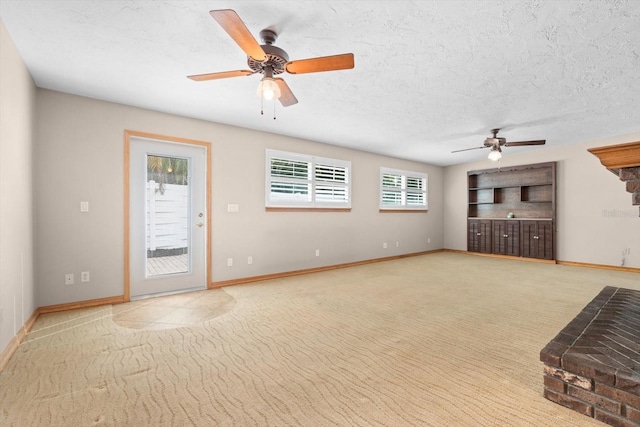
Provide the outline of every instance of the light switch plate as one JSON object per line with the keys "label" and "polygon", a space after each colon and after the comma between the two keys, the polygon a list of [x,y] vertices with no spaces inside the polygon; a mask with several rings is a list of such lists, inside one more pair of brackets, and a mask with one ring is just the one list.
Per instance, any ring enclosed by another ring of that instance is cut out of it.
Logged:
{"label": "light switch plate", "polygon": [[89,202],[87,201],[81,201],[80,206],[80,211],[83,212],[89,212]]}

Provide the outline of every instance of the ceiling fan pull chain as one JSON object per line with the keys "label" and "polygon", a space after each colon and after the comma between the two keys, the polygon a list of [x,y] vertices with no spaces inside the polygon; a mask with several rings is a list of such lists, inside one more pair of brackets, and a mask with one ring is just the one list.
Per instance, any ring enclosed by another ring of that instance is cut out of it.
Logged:
{"label": "ceiling fan pull chain", "polygon": [[273,120],[276,120],[276,103],[274,98],[273,105]]}
{"label": "ceiling fan pull chain", "polygon": [[264,111],[263,113],[264,107],[264,98],[261,97],[261,115],[264,115]]}

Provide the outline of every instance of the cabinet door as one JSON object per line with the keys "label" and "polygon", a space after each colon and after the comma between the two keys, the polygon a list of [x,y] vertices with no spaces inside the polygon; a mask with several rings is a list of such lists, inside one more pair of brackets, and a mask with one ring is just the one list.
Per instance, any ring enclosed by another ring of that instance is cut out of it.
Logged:
{"label": "cabinet door", "polygon": [[522,221],[522,256],[543,259],[554,259],[553,246],[553,221]]}
{"label": "cabinet door", "polygon": [[506,220],[492,220],[493,225],[492,227],[493,233],[492,232],[493,254],[506,254],[506,237],[507,233],[506,228]]}
{"label": "cabinet door", "polygon": [[491,240],[491,229],[492,225],[490,220],[474,220],[468,220],[468,252],[492,253]]}
{"label": "cabinet door", "polygon": [[554,259],[553,248],[553,221],[537,221],[537,248],[537,258],[546,259]]}
{"label": "cabinet door", "polygon": [[468,252],[479,252],[479,236],[480,238],[479,221],[477,220],[468,220]]}
{"label": "cabinet door", "polygon": [[522,257],[530,257],[534,258],[537,257],[537,230],[536,221],[521,221],[522,235]]}
{"label": "cabinet door", "polygon": [[508,255],[513,256],[520,256],[520,226],[519,221],[507,220],[493,220],[492,246],[494,254]]}
{"label": "cabinet door", "polygon": [[479,229],[480,233],[479,240],[479,252],[484,253],[492,253],[492,220],[479,220]]}
{"label": "cabinet door", "polygon": [[520,256],[520,222],[511,220],[512,221],[505,221],[506,225],[505,227],[506,231],[505,246],[505,254],[513,256]]}

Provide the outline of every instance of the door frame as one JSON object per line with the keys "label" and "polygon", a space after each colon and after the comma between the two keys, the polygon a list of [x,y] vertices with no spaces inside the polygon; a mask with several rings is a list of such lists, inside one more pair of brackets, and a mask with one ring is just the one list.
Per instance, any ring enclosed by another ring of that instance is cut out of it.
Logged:
{"label": "door frame", "polygon": [[208,142],[178,137],[155,134],[125,129],[124,134],[124,296],[124,301],[128,303],[131,299],[130,284],[130,155],[131,137],[137,137],[158,140],[158,141],[199,146],[205,148],[205,157],[206,169],[205,176],[206,184],[205,195],[206,199],[205,204],[207,210],[206,221],[206,242],[205,246],[206,266],[206,289],[212,289],[211,254],[211,219],[212,215],[211,184],[211,143]]}

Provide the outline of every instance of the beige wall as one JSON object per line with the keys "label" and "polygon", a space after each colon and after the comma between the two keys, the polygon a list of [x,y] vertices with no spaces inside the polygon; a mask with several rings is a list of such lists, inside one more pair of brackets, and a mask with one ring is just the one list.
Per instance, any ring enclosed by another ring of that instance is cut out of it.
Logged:
{"label": "beige wall", "polygon": [[[37,206],[36,225],[38,302],[40,306],[121,295],[123,291],[123,131],[127,129],[212,142],[213,207],[212,212],[212,265],[214,282],[378,258],[442,248],[444,243],[442,228],[443,219],[442,168],[288,137],[180,117],[46,90],[37,89],[35,176]],[[352,209],[351,213],[285,212],[264,212],[265,151],[269,148],[352,161]],[[429,173],[429,213],[378,213],[379,170],[381,166]],[[80,271],[91,271],[91,283],[77,284]],[[75,273],[76,285],[64,286],[64,273]],[[78,206],[83,199],[90,202],[90,213],[81,214]],[[227,213],[227,204],[239,204],[239,213]],[[226,267],[227,258],[235,259],[232,267]],[[253,265],[247,265],[247,256],[253,257]],[[320,257],[315,256],[315,249],[320,249]]]}
{"label": "beige wall", "polygon": [[[588,152],[586,148],[640,141],[640,132],[638,133],[554,148],[549,147],[524,153],[516,153],[506,148],[500,164],[504,166],[557,161],[557,260],[616,266],[622,265],[623,251],[628,248],[629,254],[625,255],[625,266],[640,268],[640,214],[638,206],[631,206],[632,195],[625,191],[625,184],[601,165],[597,157]],[[446,167],[444,173],[445,210],[444,223],[445,247],[451,249],[466,250],[467,185],[466,181],[467,171],[497,167],[496,163],[486,160],[478,162]]]}
{"label": "beige wall", "polygon": [[33,270],[33,236],[32,232],[33,216],[32,177],[32,127],[35,98],[35,85],[1,20],[0,23],[0,352],[4,349],[35,309]]}

